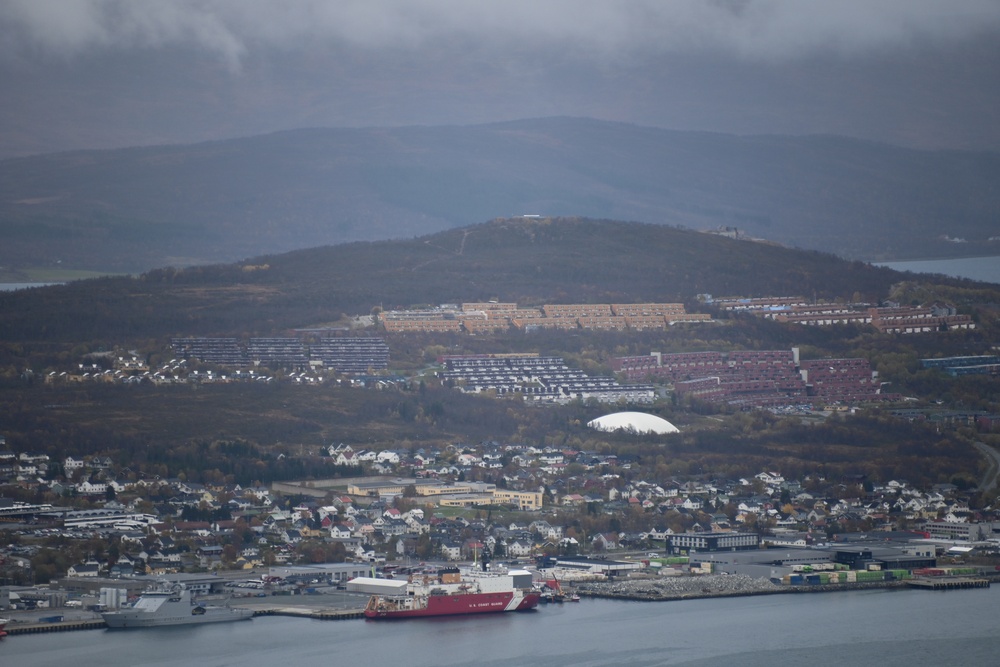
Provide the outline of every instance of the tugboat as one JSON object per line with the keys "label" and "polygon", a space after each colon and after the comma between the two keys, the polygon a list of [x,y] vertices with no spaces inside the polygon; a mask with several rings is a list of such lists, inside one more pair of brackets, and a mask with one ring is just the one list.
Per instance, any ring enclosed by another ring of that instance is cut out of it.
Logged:
{"label": "tugboat", "polygon": [[162,581],[143,592],[138,601],[131,607],[116,611],[103,612],[102,615],[109,629],[134,628],[225,622],[250,619],[253,615],[252,610],[222,606],[203,605],[192,600],[191,591],[181,583],[172,583]]}
{"label": "tugboat", "polygon": [[542,600],[543,602],[552,603],[565,603],[566,597],[557,578],[554,577],[553,579],[545,581],[543,585]]}

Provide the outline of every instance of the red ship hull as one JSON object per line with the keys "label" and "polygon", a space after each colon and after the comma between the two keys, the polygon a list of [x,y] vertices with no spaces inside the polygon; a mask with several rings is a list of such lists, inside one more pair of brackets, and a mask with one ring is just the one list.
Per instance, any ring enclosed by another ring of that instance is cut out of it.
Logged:
{"label": "red ship hull", "polygon": [[427,598],[426,605],[420,608],[404,609],[381,609],[376,598],[365,610],[365,616],[372,619],[389,619],[494,613],[510,611],[523,611],[533,609],[539,604],[539,594],[533,592],[524,594],[517,599],[513,592],[448,595],[432,595]]}

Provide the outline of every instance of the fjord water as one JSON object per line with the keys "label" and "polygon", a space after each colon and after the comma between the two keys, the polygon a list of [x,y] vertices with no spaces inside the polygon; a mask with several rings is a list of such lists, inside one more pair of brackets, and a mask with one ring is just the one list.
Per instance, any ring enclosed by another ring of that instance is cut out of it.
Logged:
{"label": "fjord water", "polygon": [[975,258],[899,261],[874,263],[875,265],[887,267],[895,270],[922,273],[940,274],[955,277],[1000,284],[1000,257],[976,257]]}
{"label": "fjord water", "polygon": [[755,666],[874,664],[884,667],[952,664],[993,665],[1000,652],[997,611],[1000,606],[1000,587],[985,589],[940,593],[912,590],[879,590],[667,602],[631,602],[584,599],[581,603],[545,606],[534,612],[400,621],[317,621],[284,617],[260,617],[247,622],[129,631],[99,630],[9,637],[0,644],[0,664],[62,667],[66,665],[111,667],[158,666],[256,667],[362,665],[513,667],[523,665],[543,667],[705,666],[723,664]]}
{"label": "fjord water", "polygon": [[64,283],[46,282],[20,282],[18,283],[0,283],[0,291],[13,291],[60,284]]}

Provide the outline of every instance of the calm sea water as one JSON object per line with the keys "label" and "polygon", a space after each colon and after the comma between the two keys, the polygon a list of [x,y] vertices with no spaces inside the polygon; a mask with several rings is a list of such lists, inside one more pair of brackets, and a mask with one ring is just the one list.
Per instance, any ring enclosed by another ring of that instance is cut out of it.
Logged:
{"label": "calm sea water", "polygon": [[0,283],[0,291],[10,291],[33,288],[36,287],[42,287],[52,285],[62,284],[64,283],[53,282],[43,283]]}
{"label": "calm sea water", "polygon": [[925,273],[935,273],[955,277],[964,278],[1000,284],[1000,257],[979,257],[975,258],[937,260],[922,260],[876,263],[877,266],[883,266],[901,271],[909,271]]}
{"label": "calm sea water", "polygon": [[9,637],[0,644],[0,664],[52,667],[216,666],[257,667],[356,665],[399,665],[407,667],[510,667],[521,664],[542,667],[706,666],[723,664],[745,667],[864,665],[895,666],[996,664],[1000,651],[1000,588],[943,592],[882,590],[652,603],[585,600],[577,604],[549,605],[530,613],[399,621],[319,621],[268,616],[246,622],[196,627],[122,631],[101,630]]}

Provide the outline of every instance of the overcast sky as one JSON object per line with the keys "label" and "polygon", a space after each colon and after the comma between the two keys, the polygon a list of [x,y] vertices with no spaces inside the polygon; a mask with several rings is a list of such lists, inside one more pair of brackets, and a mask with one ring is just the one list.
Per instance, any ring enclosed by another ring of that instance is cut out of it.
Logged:
{"label": "overcast sky", "polygon": [[1000,3],[996,0],[572,0],[480,2],[472,0],[307,0],[276,3],[270,0],[4,0],[0,5],[0,85],[5,101],[0,110],[0,156],[76,148],[206,140],[299,127],[471,123],[546,115],[588,116],[670,128],[744,133],[835,133],[913,146],[1000,149]]}

